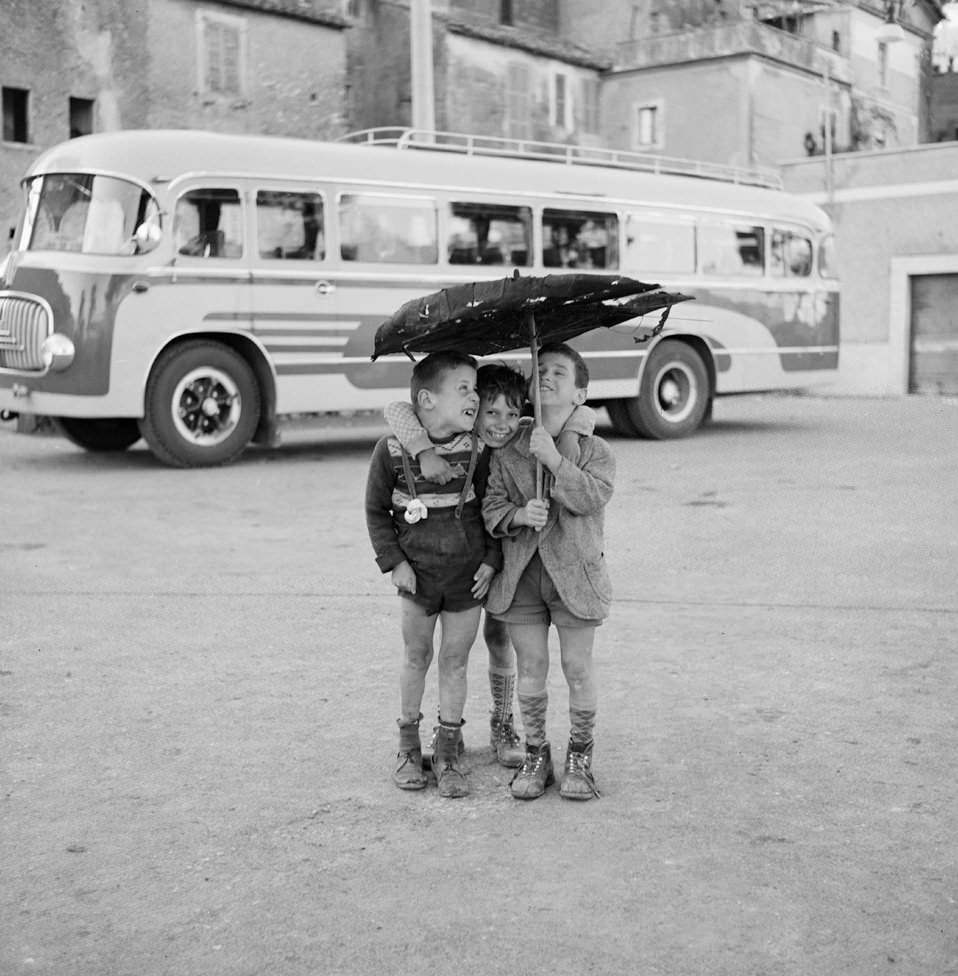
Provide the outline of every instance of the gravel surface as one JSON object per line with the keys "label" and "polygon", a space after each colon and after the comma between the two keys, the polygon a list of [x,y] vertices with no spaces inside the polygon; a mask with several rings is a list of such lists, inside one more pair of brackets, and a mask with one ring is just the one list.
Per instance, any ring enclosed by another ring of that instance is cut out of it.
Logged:
{"label": "gravel surface", "polygon": [[[617,597],[613,615],[597,636],[600,706],[595,763],[602,799],[580,805],[562,801],[554,789],[535,803],[515,802],[488,746],[485,649],[472,652],[465,738],[473,793],[461,801],[396,790],[388,778],[395,749],[399,656],[395,598],[373,564],[361,513],[366,463],[380,424],[366,415],[291,430],[280,451],[252,450],[231,468],[196,471],[163,469],[140,446],[117,458],[84,454],[63,440],[0,431],[0,725],[3,759],[0,840],[0,972],[5,976],[389,976],[407,973],[636,976],[941,976],[958,973],[955,740],[957,707],[958,405],[946,399],[858,400],[769,396],[719,401],[712,425],[687,442],[651,443],[609,437],[618,457],[617,492],[607,514],[608,555]],[[556,660],[550,680],[550,734],[561,761],[567,728],[565,687]],[[435,716],[434,675],[424,711]]]}

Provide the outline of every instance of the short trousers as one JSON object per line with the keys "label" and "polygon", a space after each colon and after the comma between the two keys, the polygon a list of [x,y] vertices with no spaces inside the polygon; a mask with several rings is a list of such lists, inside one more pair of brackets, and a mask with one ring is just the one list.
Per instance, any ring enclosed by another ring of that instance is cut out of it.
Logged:
{"label": "short trousers", "polygon": [[514,624],[553,624],[559,627],[596,627],[602,625],[602,619],[581,618],[570,612],[561,599],[550,576],[544,567],[536,551],[521,576],[511,606],[503,613],[492,615],[497,619]]}
{"label": "short trousers", "polygon": [[461,518],[456,518],[454,508],[430,509],[428,517],[412,525],[403,522],[398,528],[400,546],[416,576],[417,590],[415,594],[400,592],[400,596],[422,606],[430,616],[443,611],[458,612],[482,605],[485,599],[476,599],[471,592],[475,582],[474,575],[481,564],[485,553],[486,535],[478,510],[464,509]]}

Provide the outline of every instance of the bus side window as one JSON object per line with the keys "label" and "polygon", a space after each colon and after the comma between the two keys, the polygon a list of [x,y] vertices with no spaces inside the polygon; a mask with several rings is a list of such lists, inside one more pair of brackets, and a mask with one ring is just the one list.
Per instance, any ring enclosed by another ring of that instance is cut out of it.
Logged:
{"label": "bus side window", "polygon": [[379,263],[436,264],[438,260],[437,210],[434,202],[417,197],[404,197],[370,193],[342,194],[338,209],[341,256],[343,260]]}
{"label": "bus side window", "polygon": [[216,258],[230,258],[242,256],[243,250],[242,214],[238,190],[205,188],[187,192],[177,201],[174,213],[174,230],[177,252],[183,255]]}
{"label": "bus side window", "polygon": [[308,260],[323,260],[325,256],[325,246],[323,200],[319,194],[293,191],[269,191],[259,190],[256,199],[257,245],[259,257],[267,259]]}
{"label": "bus side window", "polygon": [[588,269],[615,269],[619,267],[618,248],[618,217],[613,214],[594,212],[547,209],[542,214],[543,245],[542,264],[547,267],[581,268]]}
{"label": "bus side window", "polygon": [[811,274],[812,264],[812,247],[811,240],[788,231],[775,229],[772,233],[770,249],[770,273],[776,277],[807,277]]}
{"label": "bus side window", "polygon": [[765,259],[765,232],[763,227],[755,225],[724,224],[703,222],[698,228],[699,266],[701,272],[705,274],[735,276],[760,276],[764,273]]}
{"label": "bus side window", "polygon": [[682,273],[695,272],[695,228],[691,222],[672,221],[663,217],[654,217],[635,213],[628,215],[626,223],[626,267],[633,268],[640,274],[648,271]]}
{"label": "bus side window", "polygon": [[449,204],[449,228],[446,249],[447,259],[450,264],[500,264],[521,267],[531,264],[531,208],[487,203],[454,202]]}
{"label": "bus side window", "polygon": [[821,240],[818,253],[818,261],[819,273],[822,278],[831,279],[838,279],[838,262],[836,252],[834,235],[829,234]]}
{"label": "bus side window", "polygon": [[789,275],[793,277],[807,277],[811,274],[812,264],[812,247],[810,239],[789,233],[787,241],[786,260]]}
{"label": "bus side window", "polygon": [[769,260],[769,274],[774,277],[784,277],[785,273],[785,232],[775,229],[771,233]]}

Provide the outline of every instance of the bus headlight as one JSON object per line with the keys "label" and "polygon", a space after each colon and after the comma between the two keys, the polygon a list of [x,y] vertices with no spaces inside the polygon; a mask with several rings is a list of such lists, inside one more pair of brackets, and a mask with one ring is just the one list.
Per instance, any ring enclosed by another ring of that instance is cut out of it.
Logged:
{"label": "bus headlight", "polygon": [[57,333],[53,333],[42,342],[40,350],[42,361],[47,368],[56,372],[64,371],[72,364],[75,354],[75,348],[73,342],[67,336]]}

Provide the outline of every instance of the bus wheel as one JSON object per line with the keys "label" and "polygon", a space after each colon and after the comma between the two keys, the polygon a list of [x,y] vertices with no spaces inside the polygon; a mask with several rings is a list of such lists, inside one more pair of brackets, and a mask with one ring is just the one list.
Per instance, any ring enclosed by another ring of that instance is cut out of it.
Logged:
{"label": "bus wheel", "polygon": [[606,402],[605,406],[615,434],[625,437],[639,437],[639,432],[631,418],[632,401],[621,399],[614,399]]}
{"label": "bus wheel", "polygon": [[225,345],[209,341],[192,341],[169,349],[159,357],[148,380],[145,399],[145,415],[140,424],[140,430],[154,454],[164,463],[178,467],[198,467],[225,464],[235,460],[247,446],[258,424],[261,406],[259,389],[251,368],[240,355]]}
{"label": "bus wheel", "polygon": [[666,340],[657,345],[648,356],[638,396],[634,399],[617,401],[614,408],[609,404],[610,419],[618,432],[626,432],[623,428],[631,427],[633,433],[648,439],[672,439],[688,436],[700,426],[708,411],[710,396],[708,373],[701,356],[690,346],[680,341]]}
{"label": "bus wheel", "polygon": [[98,418],[94,419],[57,417],[54,423],[61,434],[74,444],[91,452],[122,452],[137,442],[141,436],[137,420],[130,418]]}

